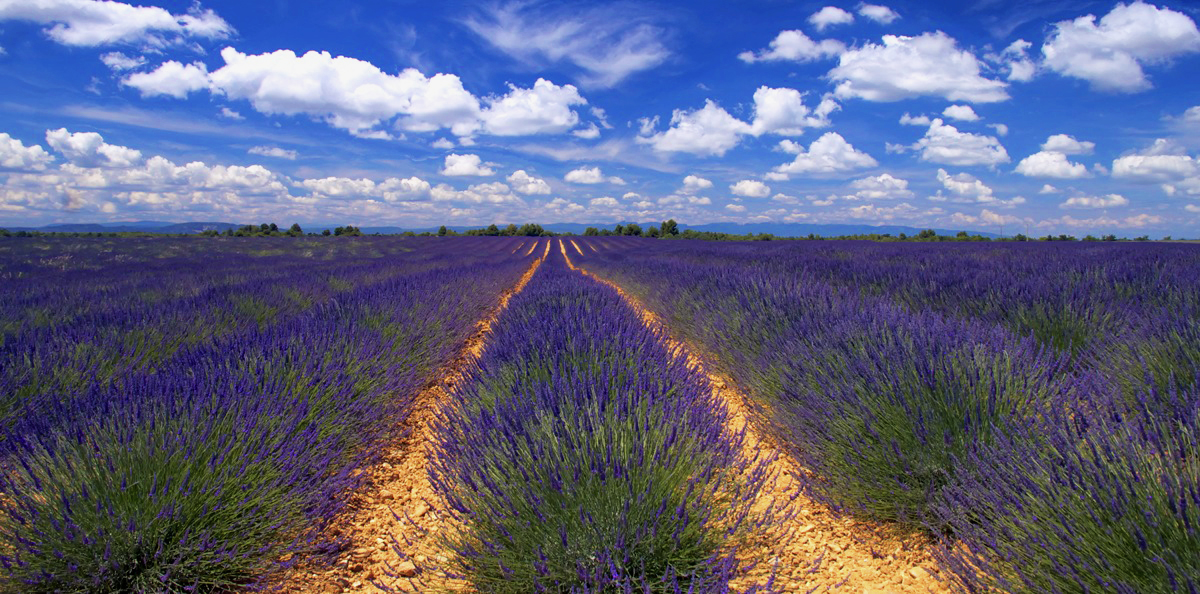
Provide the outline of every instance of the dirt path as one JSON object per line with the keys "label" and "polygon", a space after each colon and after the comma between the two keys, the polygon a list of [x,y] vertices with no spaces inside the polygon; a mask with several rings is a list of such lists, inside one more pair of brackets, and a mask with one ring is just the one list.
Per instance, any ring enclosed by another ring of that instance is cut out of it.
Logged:
{"label": "dirt path", "polygon": [[[796,494],[794,478],[798,472],[798,465],[780,451],[769,471],[773,479],[761,493],[753,509],[761,510],[790,500],[791,506],[785,520],[754,537],[749,546],[743,549],[745,565],[755,564],[754,568],[729,584],[736,589],[743,589],[755,583],[764,583],[775,567],[775,583],[788,592],[907,593],[948,592],[949,588],[938,579],[938,570],[922,539],[897,540],[885,534],[886,527],[864,523],[833,514],[828,508]],[[745,396],[736,391],[727,377],[711,372],[712,366],[707,364],[687,345],[668,338],[671,347],[686,353],[690,363],[699,366],[709,378],[715,392],[733,414],[731,430],[737,431],[747,426],[746,455],[752,457],[760,448],[767,456],[777,453],[777,448],[750,423]],[[647,325],[668,330],[660,319],[617,285],[575,265],[568,256],[564,240],[558,240],[569,267],[613,288],[639,313]],[[577,251],[580,247],[570,240]]]}
{"label": "dirt path", "polygon": [[[447,398],[468,364],[482,354],[490,328],[511,298],[523,289],[550,251],[548,239],[543,254],[533,262],[515,286],[502,295],[497,305],[479,325],[460,354],[446,367],[440,377],[417,396],[413,412],[405,422],[406,438],[387,446],[385,454],[375,466],[367,470],[371,478],[363,490],[353,495],[349,512],[330,531],[330,536],[348,538],[350,543],[331,569],[325,568],[315,571],[302,565],[292,571],[281,586],[283,592],[302,593],[382,592],[377,583],[400,592],[453,592],[469,589],[465,582],[449,578],[438,567],[445,564],[451,554],[437,547],[438,532],[451,528],[442,513],[444,502],[430,485],[427,468],[428,447],[432,438],[430,423],[437,406]],[[535,241],[527,256],[539,245]]]}

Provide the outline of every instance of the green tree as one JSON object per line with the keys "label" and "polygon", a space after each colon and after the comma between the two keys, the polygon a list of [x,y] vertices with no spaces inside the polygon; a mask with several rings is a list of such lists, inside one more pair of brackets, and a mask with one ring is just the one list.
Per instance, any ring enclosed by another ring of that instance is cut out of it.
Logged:
{"label": "green tree", "polygon": [[500,236],[500,229],[495,224],[491,224],[486,228],[485,235],[490,236]]}
{"label": "green tree", "polygon": [[937,237],[937,233],[932,229],[925,229],[920,232],[917,236],[918,239],[924,240],[928,240],[933,239]]}
{"label": "green tree", "polygon": [[678,223],[674,219],[670,219],[662,223],[661,228],[661,232],[663,236],[675,236],[679,235]]}
{"label": "green tree", "polygon": [[544,230],[540,225],[531,223],[526,223],[519,229],[518,234],[522,236],[536,237],[544,234]]}
{"label": "green tree", "polygon": [[329,229],[325,229],[322,233],[323,236],[329,236],[331,235],[331,231]]}
{"label": "green tree", "polygon": [[519,232],[519,228],[515,224],[511,223],[507,225],[502,235],[509,236],[518,236]]}
{"label": "green tree", "polygon": [[635,223],[631,223],[626,226],[623,232],[624,235],[633,236],[641,236],[642,232],[641,226]]}
{"label": "green tree", "polygon": [[298,223],[293,223],[288,232],[288,236],[297,237],[303,235],[303,231],[301,227]]}
{"label": "green tree", "polygon": [[658,238],[660,236],[660,232],[659,227],[651,225],[647,230],[645,234],[646,237],[654,238]]}
{"label": "green tree", "polygon": [[587,227],[582,235],[587,236],[597,236],[601,233],[594,227]]}
{"label": "green tree", "polygon": [[443,237],[447,235],[448,231],[447,226],[443,225],[439,227],[437,234],[439,237]]}
{"label": "green tree", "polygon": [[614,227],[613,232],[613,234],[618,236],[624,234],[624,226],[620,224],[618,224]]}

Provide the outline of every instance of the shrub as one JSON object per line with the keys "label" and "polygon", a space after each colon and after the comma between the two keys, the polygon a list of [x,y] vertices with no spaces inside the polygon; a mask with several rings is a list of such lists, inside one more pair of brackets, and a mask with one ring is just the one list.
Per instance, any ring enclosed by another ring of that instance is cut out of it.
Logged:
{"label": "shrub", "polygon": [[488,349],[439,417],[431,477],[465,524],[464,532],[448,537],[445,544],[456,552],[455,569],[482,592],[582,591],[674,591],[678,587],[721,592],[738,564],[732,552],[736,537],[762,519],[748,519],[749,507],[764,478],[762,461],[743,458],[740,436],[725,430],[727,414],[703,378],[676,353],[671,353],[614,291],[567,269],[560,255],[547,262],[496,323]]}
{"label": "shrub", "polygon": [[943,492],[937,516],[960,542],[948,541],[939,553],[960,587],[969,592],[1102,592],[1137,593],[1197,592],[1200,586],[1200,392],[1196,387],[1159,394],[1151,385],[1134,405],[1118,391],[1094,381],[1086,401],[1061,400],[1049,416],[971,453],[967,464],[974,472],[961,475],[958,483]]}

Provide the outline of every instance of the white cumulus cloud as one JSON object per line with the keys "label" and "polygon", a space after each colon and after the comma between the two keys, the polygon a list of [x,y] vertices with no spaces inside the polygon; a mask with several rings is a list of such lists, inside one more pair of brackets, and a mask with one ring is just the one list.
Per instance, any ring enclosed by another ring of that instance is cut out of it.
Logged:
{"label": "white cumulus cloud", "polygon": [[637,141],[649,144],[656,150],[662,152],[681,152],[699,155],[722,156],[740,142],[740,136],[751,133],[751,125],[737,119],[711,100],[707,100],[704,107],[694,111],[674,110],[671,120],[671,126],[668,130],[648,136],[641,136]]}
{"label": "white cumulus cloud", "polygon": [[1007,80],[1018,82],[1028,82],[1036,76],[1037,66],[1028,54],[1028,50],[1032,47],[1031,43],[1023,39],[1017,39],[1004,49],[997,59],[1008,71]]}
{"label": "white cumulus cloud", "polygon": [[1049,136],[1047,141],[1041,145],[1042,151],[1052,151],[1070,155],[1081,155],[1090,154],[1094,151],[1095,143],[1088,141],[1080,141],[1069,135],[1065,134],[1057,134]]}
{"label": "white cumulus cloud", "polygon": [[980,120],[980,118],[970,105],[951,105],[944,110],[942,115],[951,119],[971,122]]}
{"label": "white cumulus cloud", "polygon": [[37,171],[42,170],[55,159],[41,145],[26,146],[19,140],[6,133],[0,133],[0,168],[7,170],[28,171]]}
{"label": "white cumulus cloud", "polygon": [[768,196],[771,190],[767,185],[760,181],[752,180],[742,180],[730,186],[730,192],[735,195],[747,197],[760,198]]}
{"label": "white cumulus cloud", "polygon": [[713,187],[713,183],[709,180],[695,175],[689,175],[684,178],[682,191],[686,193],[693,193]]}
{"label": "white cumulus cloud", "polygon": [[860,98],[872,101],[888,102],[924,96],[939,96],[951,101],[982,103],[1003,101],[1009,98],[1006,89],[1006,83],[982,77],[982,64],[971,52],[959,49],[954,39],[939,31],[914,37],[907,36],[883,35],[882,44],[869,43],[841,54],[839,64],[829,72],[829,78],[837,83],[836,96],[844,98]]}
{"label": "white cumulus cloud", "polygon": [[843,42],[835,40],[828,40],[814,41],[801,31],[797,30],[783,30],[769,44],[769,48],[757,52],[747,51],[739,54],[738,58],[744,62],[749,63],[764,61],[787,61],[808,62],[838,56],[847,50]]}
{"label": "white cumulus cloud", "polygon": [[599,167],[581,167],[569,172],[564,176],[564,180],[570,183],[583,184],[597,184],[606,182],[617,185],[624,185],[625,181],[617,176],[605,177]]}
{"label": "white cumulus cloud", "polygon": [[1200,51],[1200,32],[1191,18],[1180,12],[1137,1],[1130,4],[1120,3],[1097,22],[1095,15],[1085,15],[1070,21],[1059,22],[1042,48],[1045,66],[1063,75],[1087,80],[1095,89],[1117,92],[1136,92],[1150,88],[1151,84],[1143,69],[1143,65],[1161,63],[1175,57]]}
{"label": "white cumulus cloud", "polygon": [[140,151],[126,147],[106,143],[100,134],[92,132],[84,132],[72,133],[64,128],[55,130],[47,130],[46,139],[49,146],[64,156],[71,164],[81,167],[117,167],[126,168],[139,164],[143,158]]}
{"label": "white cumulus cloud", "polygon": [[1112,173],[1113,177],[1143,182],[1169,182],[1200,175],[1200,161],[1186,154],[1167,139],[1158,139],[1151,147],[1138,153],[1120,157],[1113,161]]}
{"label": "white cumulus cloud", "polygon": [[900,18],[899,14],[889,7],[881,5],[865,4],[861,4],[858,9],[858,14],[868,19],[881,24],[888,24]]}
{"label": "white cumulus cloud", "polygon": [[235,30],[212,10],[200,10],[196,4],[188,14],[175,15],[162,8],[150,6],[137,6],[115,1],[87,0],[0,0],[0,21],[9,20],[27,21],[49,26],[45,33],[52,40],[65,45],[90,47],[120,43],[140,43],[158,47],[189,37],[196,38],[219,39],[230,36]]}
{"label": "white cumulus cloud", "polygon": [[751,124],[737,119],[711,100],[707,100],[704,108],[692,111],[674,110],[668,130],[655,133],[656,119],[642,119],[639,142],[649,144],[656,150],[662,152],[684,152],[698,155],[721,156],[739,144],[743,136],[768,134],[785,135],[800,135],[807,128],[827,127],[831,124],[829,116],[841,106],[830,97],[824,97],[814,110],[803,104],[803,93],[795,89],[761,86],[754,93],[755,115]]}
{"label": "white cumulus cloud", "polygon": [[525,170],[517,170],[506,178],[513,190],[519,193],[530,195],[539,194],[551,194],[551,189],[548,183],[543,179],[529,175]]}
{"label": "white cumulus cloud", "polygon": [[131,74],[122,80],[122,84],[138,89],[143,97],[147,97],[164,95],[182,99],[192,92],[208,88],[209,82],[207,69],[203,63],[198,62],[186,65],[176,61],[171,60],[164,63],[154,70],[149,72],[139,72]]}
{"label": "white cumulus cloud", "polygon": [[853,14],[840,8],[832,6],[825,6],[817,12],[812,14],[807,21],[814,26],[819,32],[831,26],[851,23],[855,20]]}
{"label": "white cumulus cloud", "polygon": [[754,95],[755,116],[749,132],[756,136],[768,133],[783,135],[801,135],[806,128],[821,128],[830,126],[829,114],[841,108],[836,101],[828,97],[822,100],[814,110],[810,110],[803,102],[803,95],[800,91],[790,88],[774,88],[763,86],[757,89]]}
{"label": "white cumulus cloud", "polygon": [[1059,205],[1064,208],[1080,207],[1078,208],[1108,208],[1128,205],[1129,201],[1124,196],[1117,194],[1109,194],[1102,196],[1081,195],[1072,197]]}
{"label": "white cumulus cloud", "polygon": [[911,147],[921,151],[921,159],[935,163],[960,166],[979,165],[994,165],[1011,161],[1006,150],[995,137],[961,132],[953,126],[945,123],[939,118],[934,118],[924,137]]}
{"label": "white cumulus cloud", "polygon": [[580,118],[571,106],[587,104],[574,85],[557,85],[540,77],[530,89],[510,87],[508,94],[480,99],[465,89],[458,75],[441,73],[428,76],[411,67],[392,76],[373,64],[354,58],[313,51],[298,55],[287,49],[251,56],[226,47],[220,54],[227,64],[209,73],[201,63],[186,65],[171,60],[149,72],[136,73],[126,77],[122,83],[139,89],[144,96],[167,95],[180,98],[204,88],[230,99],[245,100],[263,114],[305,115],[365,138],[390,138],[390,133],[378,127],[390,125],[410,132],[431,132],[447,128],[464,143],[475,133],[509,136],[564,133],[577,125]]}
{"label": "white cumulus cloud", "polygon": [[459,154],[453,153],[445,157],[444,166],[441,173],[448,176],[489,176],[495,173],[488,165],[484,164],[479,156],[474,154]]}
{"label": "white cumulus cloud", "polygon": [[1033,154],[1021,160],[1015,169],[1016,172],[1029,177],[1036,177],[1066,179],[1077,179],[1091,176],[1085,165],[1069,161],[1065,153],[1053,151],[1042,151]]}
{"label": "white cumulus cloud", "polygon": [[995,200],[992,188],[970,174],[962,173],[951,175],[944,169],[939,169],[937,173],[937,179],[953,196],[950,200],[969,202],[991,202]]}
{"label": "white cumulus cloud", "polygon": [[516,196],[507,185],[501,182],[491,182],[469,186],[466,190],[457,190],[447,184],[440,184],[431,188],[430,193],[432,199],[436,202],[459,202],[477,204],[524,204],[523,200]]}
{"label": "white cumulus cloud", "polygon": [[827,132],[811,144],[806,151],[802,145],[786,140],[780,142],[781,149],[796,155],[794,161],[775,167],[777,173],[805,175],[839,173],[876,166],[878,162],[869,155],[856,149],[839,134],[834,132]]}
{"label": "white cumulus cloud", "polygon": [[871,176],[859,179],[850,183],[851,188],[856,192],[847,198],[863,200],[898,199],[905,199],[913,197],[913,192],[908,189],[908,180],[897,178],[888,173],[884,173],[877,176]]}
{"label": "white cumulus cloud", "polygon": [[486,133],[498,136],[510,136],[563,133],[572,128],[579,122],[578,114],[569,106],[587,104],[573,85],[556,85],[549,81],[539,78],[531,89],[521,89],[511,85],[507,95],[491,101],[489,106],[482,112],[481,117]]}

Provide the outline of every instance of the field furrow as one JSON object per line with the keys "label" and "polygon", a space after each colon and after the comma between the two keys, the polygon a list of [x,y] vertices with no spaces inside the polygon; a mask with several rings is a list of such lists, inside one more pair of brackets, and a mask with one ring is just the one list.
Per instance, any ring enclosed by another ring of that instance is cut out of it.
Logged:
{"label": "field furrow", "polygon": [[614,289],[636,310],[647,325],[661,331],[671,349],[684,353],[689,363],[702,370],[717,397],[730,412],[729,429],[734,432],[745,431],[747,438],[743,445],[747,456],[758,455],[770,460],[767,473],[769,478],[754,505],[754,509],[782,508],[787,512],[778,516],[778,521],[762,527],[739,553],[744,565],[752,568],[731,581],[730,588],[739,589],[757,583],[764,583],[774,575],[774,583],[785,591],[821,592],[844,588],[853,592],[947,592],[947,585],[937,578],[936,564],[929,550],[931,542],[920,537],[898,538],[883,525],[841,517],[828,507],[805,497],[794,477],[805,471],[793,458],[775,444],[775,440],[754,425],[746,396],[736,389],[728,376],[718,372],[686,343],[671,337],[676,335],[659,317],[615,283],[571,263],[568,257],[570,267]]}
{"label": "field furrow", "polygon": [[459,591],[470,587],[465,581],[450,577],[440,567],[447,563],[449,553],[438,540],[440,530],[453,530],[444,497],[436,492],[429,480],[429,448],[433,442],[432,423],[437,409],[445,403],[456,384],[462,381],[464,370],[484,352],[492,325],[514,296],[523,290],[544,260],[550,246],[549,240],[542,240],[534,246],[544,245],[543,253],[532,262],[514,286],[504,291],[451,362],[415,397],[410,415],[404,420],[397,441],[381,445],[382,458],[364,472],[369,476],[367,482],[353,493],[349,510],[330,525],[328,537],[344,540],[343,551],[331,567],[299,567],[282,578],[280,586],[284,592],[321,593],[349,587],[366,591]]}

